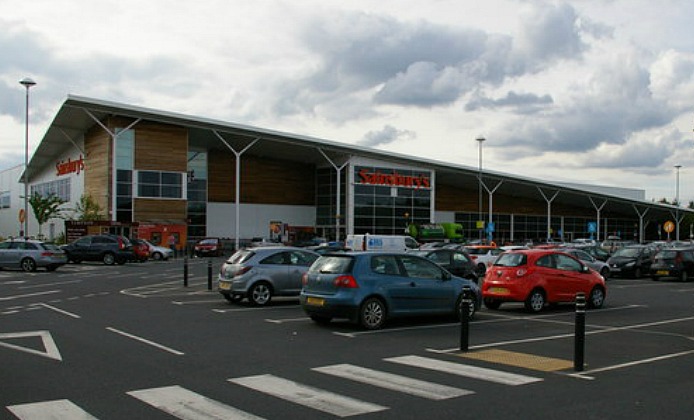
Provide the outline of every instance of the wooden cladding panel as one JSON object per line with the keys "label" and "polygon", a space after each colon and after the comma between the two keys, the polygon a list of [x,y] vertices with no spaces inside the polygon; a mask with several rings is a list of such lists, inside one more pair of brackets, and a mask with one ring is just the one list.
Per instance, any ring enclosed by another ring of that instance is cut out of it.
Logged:
{"label": "wooden cladding panel", "polygon": [[110,135],[103,130],[100,126],[95,126],[85,134],[85,159],[84,182],[84,194],[91,197],[98,205],[108,213],[108,209],[110,209],[109,194],[110,194],[111,140]]}
{"label": "wooden cladding panel", "polygon": [[186,220],[187,202],[184,200],[160,200],[154,199],[136,198],[134,201],[134,220],[140,221],[167,220],[174,220],[183,222]]}
{"label": "wooden cladding panel", "polygon": [[183,172],[187,172],[187,156],[188,132],[185,128],[162,124],[158,124],[145,122],[141,122],[134,126],[135,130],[135,141],[134,168],[140,170],[149,170]]}
{"label": "wooden cladding panel", "polygon": [[[241,159],[241,182],[240,199],[242,203],[269,204],[309,205],[315,205],[315,166],[293,162],[254,157],[244,155]],[[209,169],[208,190],[209,201],[216,202],[235,202],[235,157],[231,153],[220,153],[208,154],[208,165]]]}

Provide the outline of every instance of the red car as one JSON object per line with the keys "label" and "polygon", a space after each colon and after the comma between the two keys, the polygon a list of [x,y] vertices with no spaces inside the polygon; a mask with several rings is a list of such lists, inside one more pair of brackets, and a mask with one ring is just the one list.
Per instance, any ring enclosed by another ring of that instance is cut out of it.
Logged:
{"label": "red car", "polygon": [[223,256],[223,244],[219,238],[204,238],[195,244],[194,248],[194,252],[195,256],[199,257],[214,256]]}
{"label": "red car", "polygon": [[138,262],[144,262],[148,260],[150,256],[150,249],[148,244],[144,241],[140,239],[130,239],[133,248],[134,260]]}
{"label": "red car", "polygon": [[488,309],[498,309],[503,302],[524,302],[527,310],[533,312],[539,312],[549,303],[574,302],[578,292],[584,292],[589,307],[599,308],[603,305],[606,295],[606,281],[601,275],[570,255],[554,250],[538,249],[511,251],[501,254],[492,266],[487,270],[482,289],[483,302]]}

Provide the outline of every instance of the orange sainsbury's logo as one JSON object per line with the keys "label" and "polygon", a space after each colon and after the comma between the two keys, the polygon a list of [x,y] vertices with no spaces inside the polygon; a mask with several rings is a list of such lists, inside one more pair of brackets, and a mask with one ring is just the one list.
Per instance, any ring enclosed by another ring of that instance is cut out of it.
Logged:
{"label": "orange sainsbury's logo", "polygon": [[68,159],[67,161],[63,161],[56,163],[57,176],[65,175],[71,173],[75,173],[79,175],[81,171],[85,170],[84,159],[80,153],[79,159],[75,160]]}
{"label": "orange sainsbury's logo", "polygon": [[391,186],[399,186],[413,188],[417,189],[422,188],[431,188],[430,177],[420,174],[416,176],[402,175],[395,171],[391,174],[379,172],[380,171],[370,172],[366,169],[361,169],[358,174],[359,177],[362,184],[382,185]]}

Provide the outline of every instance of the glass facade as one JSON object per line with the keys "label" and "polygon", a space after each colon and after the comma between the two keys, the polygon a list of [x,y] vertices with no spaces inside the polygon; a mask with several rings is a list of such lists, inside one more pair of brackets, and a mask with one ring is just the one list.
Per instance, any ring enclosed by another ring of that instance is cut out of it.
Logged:
{"label": "glass facade", "polygon": [[[70,178],[64,178],[66,179],[61,179],[38,184],[31,185],[30,190],[30,195],[37,194],[42,197],[55,196],[66,202],[70,201],[71,197],[71,185]],[[6,192],[7,207],[9,207],[9,192]]]}
{"label": "glass facade", "polygon": [[134,130],[130,129],[126,130],[120,129],[116,129],[117,136],[116,141],[115,163],[116,169],[116,220],[120,222],[129,222],[133,221],[133,178],[134,156]]}
{"label": "glass facade", "polygon": [[425,171],[366,166],[355,166],[353,171],[354,177],[354,234],[374,234],[403,235],[409,223],[425,224],[431,222],[431,172]]}
{"label": "glass facade", "polygon": [[194,239],[206,236],[207,202],[208,169],[207,166],[207,151],[200,151],[188,150],[187,197],[187,201],[188,237]]}
{"label": "glass facade", "polygon": [[[337,191],[337,173],[335,168],[317,168],[316,175],[316,230],[319,235],[323,237],[336,237],[335,232],[337,209],[336,199]],[[340,237],[344,238],[346,206],[347,178],[344,168],[340,174],[341,183],[340,200]]]}

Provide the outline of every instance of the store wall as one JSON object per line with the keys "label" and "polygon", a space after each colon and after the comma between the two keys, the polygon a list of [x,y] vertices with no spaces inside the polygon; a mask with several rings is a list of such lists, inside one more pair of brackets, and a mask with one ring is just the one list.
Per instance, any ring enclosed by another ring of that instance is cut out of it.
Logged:
{"label": "store wall", "polygon": [[[315,206],[285,205],[240,204],[240,239],[249,239],[255,237],[269,237],[269,226],[271,221],[276,221],[293,226],[315,226],[316,214]],[[229,203],[210,202],[208,205],[207,222],[208,236],[227,238],[235,238],[236,222],[236,215],[235,204]]]}
{"label": "store wall", "polygon": [[9,207],[0,207],[0,237],[5,238],[12,236],[18,236],[22,228],[18,219],[18,211],[23,208],[23,201],[22,197],[24,193],[23,188],[23,184],[19,182],[24,166],[18,165],[0,172],[0,193],[4,196],[9,196]]}

